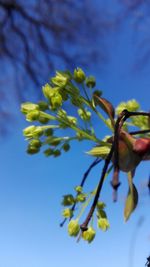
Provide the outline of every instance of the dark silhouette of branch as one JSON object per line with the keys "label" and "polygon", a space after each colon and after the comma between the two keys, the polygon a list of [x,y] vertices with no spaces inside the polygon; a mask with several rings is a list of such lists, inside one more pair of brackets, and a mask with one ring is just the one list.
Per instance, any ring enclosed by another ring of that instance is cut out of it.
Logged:
{"label": "dark silhouette of branch", "polygon": [[[28,99],[28,94],[40,94],[40,88],[49,78],[50,74],[57,68],[62,69],[68,68],[72,70],[76,66],[87,66],[98,61],[103,63],[108,53],[105,53],[104,37],[108,36],[108,32],[113,29],[112,17],[107,15],[107,10],[103,10],[99,6],[97,11],[96,3],[88,0],[79,1],[57,0],[42,0],[32,1],[10,0],[0,0],[0,65],[4,72],[0,76],[0,85],[3,78],[7,80],[13,79],[7,91],[13,91],[14,101],[21,102]],[[5,112],[0,104],[0,113]],[[5,85],[0,87],[2,92],[5,90]],[[3,123],[0,116],[0,126],[3,127]],[[8,105],[7,96],[3,101]]]}

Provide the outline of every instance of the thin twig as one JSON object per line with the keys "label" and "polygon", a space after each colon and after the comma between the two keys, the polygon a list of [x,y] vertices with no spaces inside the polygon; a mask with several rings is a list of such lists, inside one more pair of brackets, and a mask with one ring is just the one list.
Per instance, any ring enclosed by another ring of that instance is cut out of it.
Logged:
{"label": "thin twig", "polygon": [[[83,187],[88,176],[90,172],[96,165],[102,161],[102,159],[100,158],[96,158],[92,163],[84,174],[80,184],[81,187]],[[66,218],[60,223],[60,227],[64,227],[63,226],[67,220],[67,218]],[[76,202],[72,207],[71,210],[74,211],[76,206]],[[72,216],[70,219],[72,219],[73,215]]]}

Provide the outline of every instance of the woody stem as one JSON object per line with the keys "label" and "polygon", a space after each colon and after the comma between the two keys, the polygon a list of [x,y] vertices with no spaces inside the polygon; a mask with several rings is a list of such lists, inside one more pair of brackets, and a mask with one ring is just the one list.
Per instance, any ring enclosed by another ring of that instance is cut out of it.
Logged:
{"label": "woody stem", "polygon": [[105,177],[107,170],[108,167],[111,160],[114,149],[114,145],[112,145],[111,149],[105,160],[105,164],[104,165],[101,176],[97,189],[93,202],[93,203],[87,216],[84,222],[80,225],[81,231],[86,231],[88,227],[89,222],[91,219],[96,207],[100,194],[102,187]]}

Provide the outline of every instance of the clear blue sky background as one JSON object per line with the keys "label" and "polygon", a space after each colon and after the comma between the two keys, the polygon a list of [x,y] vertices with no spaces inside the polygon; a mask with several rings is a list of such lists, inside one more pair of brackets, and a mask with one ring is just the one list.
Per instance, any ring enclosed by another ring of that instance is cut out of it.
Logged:
{"label": "clear blue sky background", "polygon": [[[108,181],[104,188],[102,198],[107,201],[107,211],[111,226],[110,230],[106,233],[98,232],[95,240],[90,246],[84,242],[76,243],[75,239],[68,237],[67,233],[66,226],[62,229],[58,227],[61,220],[61,206],[60,204],[62,195],[72,191],[74,186],[78,184],[91,159],[83,153],[90,148],[86,143],[73,146],[72,152],[68,153],[57,159],[45,158],[43,154],[32,156],[28,156],[25,152],[26,148],[26,144],[22,135],[22,129],[24,126],[24,117],[20,122],[14,126],[15,130],[13,135],[1,143],[0,159],[1,165],[0,194],[0,267],[75,267],[80,266],[93,267],[121,267],[139,267],[144,266],[146,258],[150,252],[150,224],[149,211],[150,199],[144,185],[147,180],[150,171],[148,162],[140,165],[135,178],[135,182],[139,190],[140,194],[139,206],[128,223],[124,223],[123,216],[124,201],[127,189],[126,183],[120,187],[118,203],[114,204],[111,198],[112,192]],[[105,72],[101,72],[97,69],[92,68],[92,74],[95,74],[99,88],[103,90],[104,96],[112,101],[116,105],[121,101],[125,101],[129,99],[136,98],[141,104],[143,110],[149,110],[150,106],[150,76],[149,74],[150,64],[142,71],[136,72],[131,69],[135,47],[130,31],[126,26],[118,36],[111,40],[111,59],[109,64],[105,68]],[[90,176],[91,180],[97,181],[101,168],[97,167]],[[137,227],[138,222],[142,215],[143,221],[141,226]],[[132,241],[135,234],[136,242],[133,248]],[[131,249],[134,253],[133,258],[130,257]],[[122,174],[122,183],[126,177]],[[15,111],[19,112],[19,105]],[[133,265],[130,264],[133,259]]]}

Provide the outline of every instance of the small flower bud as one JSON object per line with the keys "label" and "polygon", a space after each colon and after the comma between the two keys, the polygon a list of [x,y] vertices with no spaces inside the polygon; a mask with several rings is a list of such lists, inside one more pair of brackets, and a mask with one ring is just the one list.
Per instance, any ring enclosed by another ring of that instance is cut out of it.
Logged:
{"label": "small flower bud", "polygon": [[45,117],[40,116],[38,120],[41,124],[47,124],[49,121],[49,119]]}
{"label": "small flower bud", "polygon": [[46,149],[44,152],[45,156],[48,157],[54,154],[52,153],[54,152],[53,149],[49,148],[50,149]]}
{"label": "small flower bud", "polygon": [[56,109],[60,107],[62,104],[62,96],[58,93],[51,98],[51,103],[52,109]]}
{"label": "small flower bud", "polygon": [[98,202],[97,205],[97,209],[104,209],[106,206],[107,205],[103,202]]}
{"label": "small flower bud", "polygon": [[44,111],[48,109],[48,103],[44,102],[46,101],[41,101],[39,102],[38,103],[39,109],[42,111]]}
{"label": "small flower bud", "polygon": [[86,195],[82,193],[81,193],[77,195],[76,200],[78,202],[84,202],[86,199]]}
{"label": "small flower bud", "polygon": [[40,111],[36,110],[28,112],[26,116],[26,120],[31,122],[39,119],[40,113]]}
{"label": "small flower bud", "polygon": [[89,243],[91,243],[95,237],[96,233],[94,229],[91,227],[89,227],[88,230],[84,231],[83,230],[82,237],[82,238],[88,242]]}
{"label": "small flower bud", "polygon": [[93,95],[100,97],[102,96],[102,91],[100,90],[95,90],[93,93]]}
{"label": "small flower bud", "polygon": [[108,220],[105,218],[99,218],[97,221],[98,226],[101,230],[106,231],[110,226]]}
{"label": "small flower bud", "polygon": [[44,133],[45,136],[52,136],[53,134],[53,129],[49,129],[51,128],[47,129],[46,129]]}
{"label": "small flower bud", "polygon": [[67,118],[71,124],[76,125],[77,123],[77,118],[76,118],[72,116],[67,116]]}
{"label": "small flower bud", "polygon": [[68,152],[70,149],[70,145],[67,143],[65,143],[62,147],[65,152]]}
{"label": "small flower bud", "polygon": [[74,204],[75,203],[75,199],[74,199],[73,195],[69,194],[68,195],[64,195],[63,197],[62,204],[64,206],[70,206]]}
{"label": "small flower bud", "polygon": [[81,83],[84,82],[84,81],[86,77],[84,71],[80,68],[78,68],[74,70],[74,79],[77,83]]}
{"label": "small flower bud", "polygon": [[80,228],[80,226],[77,219],[75,220],[71,220],[68,225],[68,232],[70,236],[74,236],[75,237],[79,234]]}
{"label": "small flower bud", "polygon": [[31,138],[32,137],[34,132],[36,128],[36,126],[32,125],[33,126],[26,127],[23,131],[23,135],[29,138]]}
{"label": "small flower bud", "polygon": [[57,149],[56,151],[55,149],[53,153],[54,157],[57,157],[61,155],[61,151]]}
{"label": "small flower bud", "polygon": [[51,79],[51,80],[53,84],[58,86],[59,87],[65,87],[67,84],[68,80],[68,76],[65,74],[60,72],[56,72],[56,76]]}
{"label": "small flower bud", "polygon": [[27,153],[33,155],[31,154],[35,154],[39,152],[39,147],[34,146],[30,146],[30,144],[27,149]]}
{"label": "small flower bud", "polygon": [[29,145],[35,147],[40,148],[42,144],[40,140],[38,139],[34,139],[30,141]]}
{"label": "small flower bud", "polygon": [[81,193],[83,189],[82,190],[82,186],[77,186],[76,185],[75,190],[77,193]]}
{"label": "small flower bud", "polygon": [[73,211],[70,209],[68,208],[64,210],[63,211],[62,215],[66,218],[71,218],[73,215]]}
{"label": "small flower bud", "polygon": [[49,100],[51,100],[51,96],[52,98],[55,93],[54,87],[53,89],[48,83],[46,85],[42,87],[43,93],[45,97]]}
{"label": "small flower bud", "polygon": [[95,78],[96,77],[90,76],[86,78],[86,86],[89,88],[91,88],[95,87],[96,83]]}
{"label": "small flower bud", "polygon": [[22,104],[21,107],[21,112],[24,114],[26,114],[32,111],[38,110],[39,108],[40,107],[36,104],[30,103],[31,102],[26,102]]}

